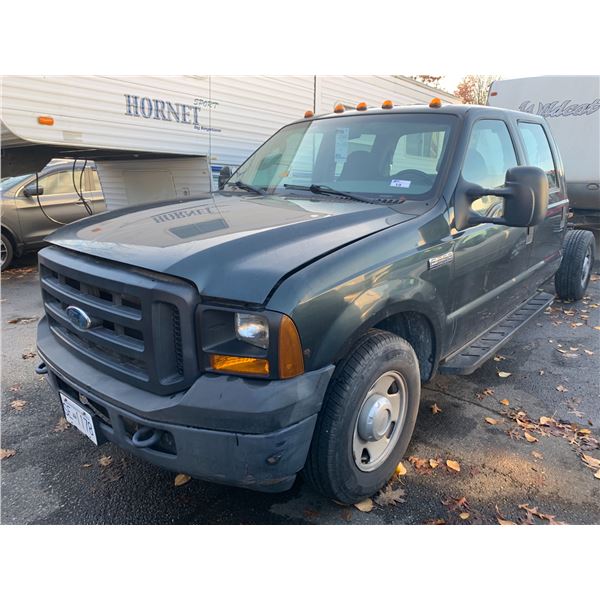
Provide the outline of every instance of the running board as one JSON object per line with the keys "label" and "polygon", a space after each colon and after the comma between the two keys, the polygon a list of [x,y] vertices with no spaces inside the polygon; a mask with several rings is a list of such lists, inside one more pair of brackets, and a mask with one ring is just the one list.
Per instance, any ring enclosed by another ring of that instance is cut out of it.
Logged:
{"label": "running board", "polygon": [[539,292],[495,325],[466,346],[448,357],[439,365],[439,373],[470,375],[485,362],[494,356],[497,351],[518,331],[529,321],[551,304],[554,299],[554,295],[544,292]]}

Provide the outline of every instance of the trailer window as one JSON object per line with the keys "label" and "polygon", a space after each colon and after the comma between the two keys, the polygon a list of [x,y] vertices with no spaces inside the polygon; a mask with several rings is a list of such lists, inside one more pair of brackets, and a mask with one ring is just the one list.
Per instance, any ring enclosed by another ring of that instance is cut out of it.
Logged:
{"label": "trailer window", "polygon": [[519,122],[519,128],[523,141],[527,160],[529,165],[541,168],[546,173],[548,180],[549,188],[557,188],[558,184],[555,165],[550,146],[542,125],[533,123]]}

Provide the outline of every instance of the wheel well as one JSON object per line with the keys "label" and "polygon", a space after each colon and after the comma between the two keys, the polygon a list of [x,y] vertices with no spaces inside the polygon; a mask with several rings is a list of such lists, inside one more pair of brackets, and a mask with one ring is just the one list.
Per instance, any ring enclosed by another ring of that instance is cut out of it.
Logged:
{"label": "wheel well", "polygon": [[386,318],[373,326],[374,328],[385,330],[400,336],[410,343],[414,350],[419,362],[421,379],[424,381],[431,379],[435,362],[436,346],[435,333],[432,325],[428,318],[419,312],[409,311],[396,314]]}
{"label": "wheel well", "polygon": [[3,226],[1,228],[1,233],[7,237],[12,244],[13,245],[13,249],[16,253],[17,250],[16,245],[16,239],[12,232]]}

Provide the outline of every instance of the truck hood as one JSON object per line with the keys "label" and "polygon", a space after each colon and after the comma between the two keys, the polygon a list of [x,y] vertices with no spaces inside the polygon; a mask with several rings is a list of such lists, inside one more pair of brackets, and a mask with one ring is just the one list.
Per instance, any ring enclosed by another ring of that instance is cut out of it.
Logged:
{"label": "truck hood", "polygon": [[166,202],[109,212],[87,218],[59,229],[46,240],[53,244],[90,255],[187,279],[195,284],[201,295],[258,304],[264,303],[272,289],[288,274],[324,255],[366,236],[415,217],[386,206],[349,201],[313,200],[297,196],[265,196],[230,194],[214,194],[204,198]]}

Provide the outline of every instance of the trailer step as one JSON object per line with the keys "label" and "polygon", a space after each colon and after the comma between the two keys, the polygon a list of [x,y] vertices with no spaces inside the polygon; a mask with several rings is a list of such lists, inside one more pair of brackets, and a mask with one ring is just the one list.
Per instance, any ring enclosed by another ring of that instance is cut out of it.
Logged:
{"label": "trailer step", "polygon": [[544,292],[539,292],[495,325],[466,346],[451,355],[440,364],[439,372],[445,374],[458,374],[467,375],[472,373],[485,362],[494,356],[497,351],[518,331],[529,321],[551,304],[554,299],[554,295]]}

